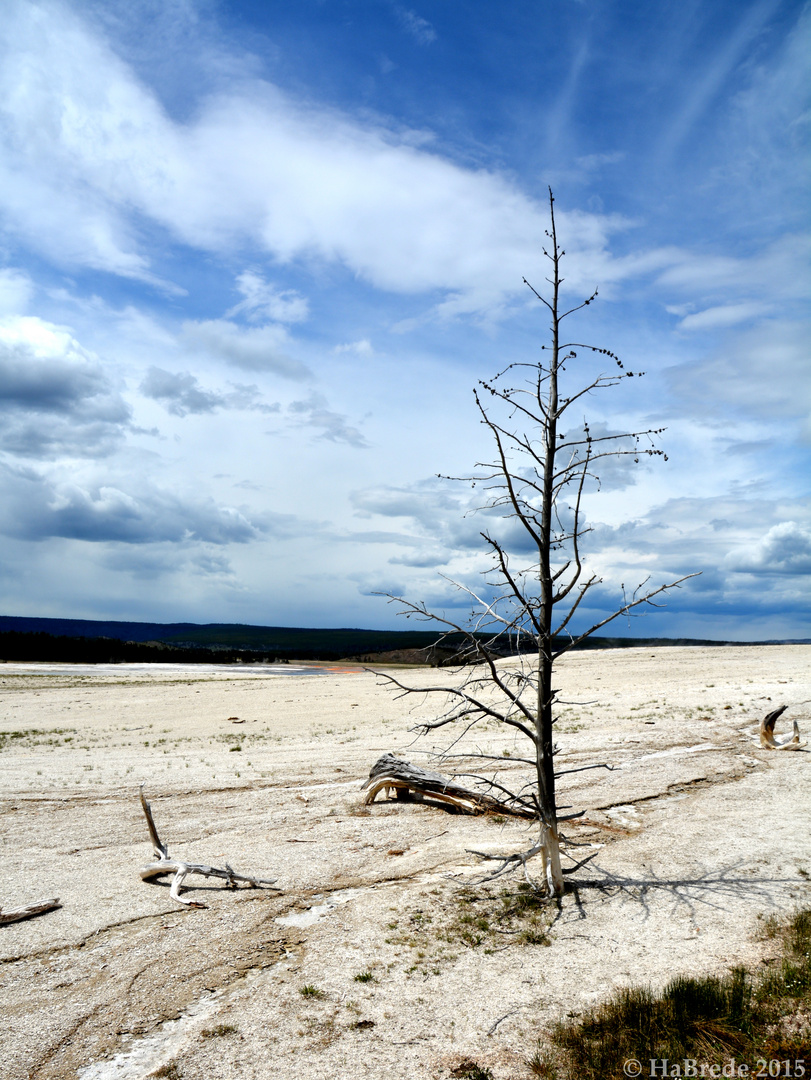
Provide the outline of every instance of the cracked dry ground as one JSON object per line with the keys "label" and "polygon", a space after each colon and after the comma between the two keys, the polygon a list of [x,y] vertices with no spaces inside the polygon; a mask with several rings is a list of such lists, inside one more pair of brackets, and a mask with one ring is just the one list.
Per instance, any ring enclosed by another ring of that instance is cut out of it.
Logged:
{"label": "cracked dry ground", "polygon": [[[315,673],[244,669],[221,672],[0,667],[1,905],[6,908],[59,895],[62,909],[0,929],[0,1051],[3,1078],[137,1079],[158,1070],[188,1080],[246,1077],[448,1077],[464,1058],[490,1069],[495,1079],[529,1076],[525,1062],[552,1021],[581,1011],[620,984],[663,983],[676,972],[718,972],[735,963],[768,962],[773,945],[758,934],[759,918],[809,904],[809,754],[761,751],[753,737],[760,717],[782,703],[808,736],[811,646],[622,649],[573,655],[561,666],[562,697],[593,704],[566,707],[557,728],[561,768],[603,761],[615,768],[574,774],[564,781],[561,801],[587,813],[567,830],[595,858],[571,878],[576,887],[558,906],[537,906],[514,879],[476,886],[481,867],[465,850],[508,851],[525,846],[530,835],[523,823],[454,815],[425,805],[390,802],[363,808],[360,786],[374,760],[386,750],[422,763],[438,737],[413,744],[409,726],[433,713],[430,698],[394,699],[368,671],[326,665]],[[142,780],[171,855],[277,879],[281,891],[223,887],[201,878],[188,878],[189,893],[209,907],[185,911],[168,898],[168,884],[143,884],[137,871],[152,855],[137,795]],[[488,728],[476,743],[495,755],[520,752],[511,735]],[[409,679],[430,686],[452,674],[415,668]]]}

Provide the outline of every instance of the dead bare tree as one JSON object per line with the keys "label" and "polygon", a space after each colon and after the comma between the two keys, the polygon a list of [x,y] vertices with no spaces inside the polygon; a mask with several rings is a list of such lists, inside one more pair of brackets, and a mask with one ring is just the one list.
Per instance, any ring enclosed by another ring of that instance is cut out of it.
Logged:
{"label": "dead bare tree", "polygon": [[[666,455],[655,444],[663,428],[620,433],[592,432],[586,420],[566,431],[567,416],[586,396],[639,374],[625,369],[620,359],[607,349],[564,339],[562,322],[593,303],[598,293],[566,309],[561,296],[561,264],[565,254],[557,238],[554,198],[550,188],[549,203],[549,294],[545,296],[524,280],[550,317],[548,356],[538,363],[514,363],[475,391],[476,407],[495,445],[493,460],[477,463],[475,476],[447,478],[469,481],[486,491],[484,506],[517,523],[534,556],[528,565],[517,565],[509,543],[484,530],[481,535],[494,561],[481,594],[455,582],[475,604],[471,622],[463,625],[430,612],[424,604],[393,597],[406,615],[436,621],[446,627],[442,638],[463,639],[459,652],[461,684],[455,688],[439,685],[427,688],[428,693],[448,695],[444,712],[419,728],[424,733],[460,723],[466,733],[479,723],[494,720],[525,737],[532,751],[525,758],[510,757],[531,767],[532,779],[518,792],[509,791],[493,774],[476,778],[502,799],[533,807],[539,830],[538,840],[528,850],[502,857],[492,877],[526,863],[531,856],[541,856],[543,885],[552,897],[563,894],[559,823],[555,781],[565,773],[555,771],[553,733],[559,699],[552,680],[555,665],[562,655],[617,618],[647,605],[694,574],[651,588],[640,586],[614,610],[583,630],[575,631],[573,621],[587,594],[603,580],[585,567],[582,543],[589,530],[584,517],[584,496],[589,483],[599,484],[600,467],[610,460]],[[564,378],[567,368],[575,366],[579,352],[598,354],[611,361],[612,371],[587,378],[578,388],[569,389]],[[426,687],[410,687],[390,674],[382,676],[403,693],[426,693]]]}

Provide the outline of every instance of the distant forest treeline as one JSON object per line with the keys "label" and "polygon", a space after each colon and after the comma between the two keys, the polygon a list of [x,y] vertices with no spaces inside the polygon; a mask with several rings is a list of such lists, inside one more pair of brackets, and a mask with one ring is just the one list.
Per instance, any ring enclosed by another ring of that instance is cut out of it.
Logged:
{"label": "distant forest treeline", "polygon": [[[349,658],[365,658],[391,652],[414,654],[413,662],[425,662],[438,636],[438,631],[384,631],[353,629],[316,629],[254,626],[235,624],[169,624],[106,622],[85,620],[41,619],[0,616],[0,659],[98,663],[102,662],[247,663],[301,660],[334,661]],[[447,642],[451,647],[440,651],[439,661],[454,653],[453,642]]]}
{"label": "distant forest treeline", "polygon": [[[168,624],[36,618],[0,616],[0,660],[88,663],[132,662],[149,663],[244,663],[355,659],[370,662],[401,662],[441,664],[451,662],[455,656],[454,639],[445,639],[441,648],[433,648],[440,631],[387,631],[352,629],[318,629],[256,626],[236,624]],[[602,648],[740,644],[699,639],[624,638],[594,637],[582,643],[584,648]]]}

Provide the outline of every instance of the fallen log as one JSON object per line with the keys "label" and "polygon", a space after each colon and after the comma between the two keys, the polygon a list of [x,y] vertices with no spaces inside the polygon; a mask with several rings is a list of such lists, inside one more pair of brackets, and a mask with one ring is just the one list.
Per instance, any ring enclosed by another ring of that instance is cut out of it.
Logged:
{"label": "fallen log", "polygon": [[768,713],[760,723],[760,745],[764,748],[779,750],[799,750],[806,746],[806,743],[800,741],[800,734],[798,725],[796,720],[793,721],[793,736],[787,736],[782,740],[776,740],[774,736],[774,729],[776,721],[786,710],[788,706],[784,705]]}
{"label": "fallen log", "polygon": [[142,880],[147,881],[169,874],[174,874],[169,896],[178,903],[194,908],[204,908],[208,905],[201,902],[183,898],[179,894],[185,877],[190,874],[198,874],[208,877],[217,877],[225,880],[227,888],[236,888],[239,881],[247,882],[251,887],[269,886],[274,887],[275,879],[265,879],[235,873],[227,863],[223,869],[202,864],[194,864],[172,859],[169,855],[167,845],[161,841],[153,818],[150,805],[145,797],[141,786],[140,798],[157,861],[141,868],[140,875]]}
{"label": "fallen log", "polygon": [[59,898],[54,898],[26,905],[22,907],[5,911],[0,907],[0,925],[9,924],[15,922],[24,920],[54,909],[60,908],[61,904]]}
{"label": "fallen log", "polygon": [[[387,795],[394,790],[397,800],[420,801],[425,797],[466,813],[495,813],[531,819],[537,816],[531,804],[515,796],[506,801],[484,793],[471,790],[436,772],[429,771],[387,753],[380,757],[370,771],[369,778],[364,784],[361,790],[368,790],[364,801],[366,805],[373,803],[380,792],[384,790]],[[485,783],[497,788],[494,782],[484,779]]]}

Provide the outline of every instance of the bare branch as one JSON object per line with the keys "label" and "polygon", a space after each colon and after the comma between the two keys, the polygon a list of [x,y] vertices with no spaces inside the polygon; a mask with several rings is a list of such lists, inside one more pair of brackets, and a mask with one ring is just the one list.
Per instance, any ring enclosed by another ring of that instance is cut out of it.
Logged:
{"label": "bare branch", "polygon": [[608,771],[613,771],[617,767],[603,763],[599,763],[570,769],[562,770],[555,773],[556,778],[567,775],[600,768],[605,769]]}
{"label": "bare branch", "polygon": [[55,898],[33,903],[14,909],[4,910],[0,907],[0,925],[5,925],[28,919],[43,913],[60,908],[61,904],[59,898]]}
{"label": "bare branch", "polygon": [[701,572],[696,572],[682,577],[673,582],[667,583],[624,606],[602,620],[596,623],[587,630],[560,648],[555,650],[556,657],[561,655],[575,647],[581,642],[618,617],[628,613],[633,609],[645,603],[650,603],[653,598],[670,589],[678,587],[685,581],[695,577],[700,576]]}
{"label": "bare branch", "polygon": [[208,877],[217,877],[226,881],[226,887],[236,888],[237,882],[245,882],[254,887],[267,886],[274,887],[275,879],[262,879],[252,875],[248,876],[237,873],[227,864],[223,869],[201,864],[194,864],[172,859],[169,855],[167,846],[161,842],[153,817],[150,804],[145,798],[142,785],[140,789],[140,798],[157,861],[140,869],[141,880],[147,881],[169,874],[173,875],[169,897],[179,903],[194,908],[206,908],[204,903],[184,898],[180,894],[180,890],[186,877],[190,874],[197,874]]}

